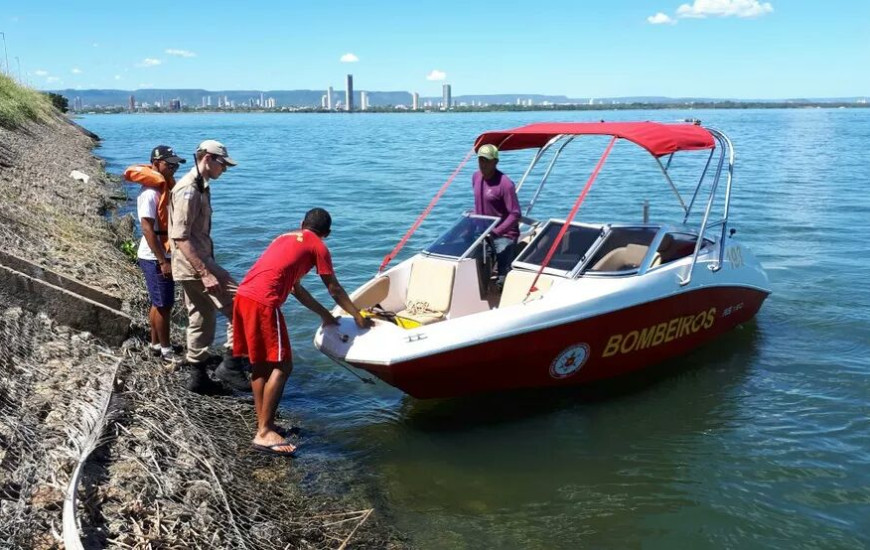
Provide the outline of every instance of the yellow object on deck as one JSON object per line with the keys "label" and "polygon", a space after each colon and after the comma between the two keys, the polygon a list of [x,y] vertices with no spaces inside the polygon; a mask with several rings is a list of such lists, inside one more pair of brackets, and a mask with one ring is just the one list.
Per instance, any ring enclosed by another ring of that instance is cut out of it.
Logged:
{"label": "yellow object on deck", "polygon": [[413,319],[408,318],[393,314],[390,312],[376,312],[369,310],[361,310],[360,313],[363,317],[377,319],[392,322],[401,328],[406,329],[412,329],[421,326],[421,323]]}

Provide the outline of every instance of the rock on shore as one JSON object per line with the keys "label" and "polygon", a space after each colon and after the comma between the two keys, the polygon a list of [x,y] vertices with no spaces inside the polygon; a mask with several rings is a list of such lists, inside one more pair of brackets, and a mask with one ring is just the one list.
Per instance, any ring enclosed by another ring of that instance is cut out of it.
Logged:
{"label": "rock on shore", "polygon": [[[83,462],[84,474],[78,489],[77,523],[85,547],[334,548],[348,540],[352,548],[399,548],[405,543],[387,524],[381,509],[371,514],[372,504],[365,494],[344,494],[358,485],[351,480],[354,465],[335,457],[321,456],[292,461],[253,454],[249,445],[254,423],[252,404],[233,398],[207,398],[183,390],[180,373],[167,371],[143,351],[141,341],[130,340],[121,349],[105,346],[90,334],[76,332],[35,311],[0,302],[0,547],[61,548],[62,506],[73,470]],[[62,118],[41,124],[34,123],[13,132],[0,127],[0,249],[124,299],[126,311],[144,328],[146,298],[138,269],[119,251],[118,244],[132,235],[131,223],[119,224],[106,215],[116,205],[111,196],[120,194],[118,182],[104,173],[101,161],[91,153],[96,143]],[[91,431],[100,434],[100,444],[89,458],[85,452]],[[69,177],[74,169],[91,176],[87,183]]]}

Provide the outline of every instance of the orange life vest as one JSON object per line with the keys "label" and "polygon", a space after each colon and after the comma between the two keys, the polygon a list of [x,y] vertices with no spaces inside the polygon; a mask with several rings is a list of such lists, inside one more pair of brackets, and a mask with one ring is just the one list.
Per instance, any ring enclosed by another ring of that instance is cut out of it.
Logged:
{"label": "orange life vest", "polygon": [[128,181],[134,182],[146,187],[157,189],[160,193],[158,201],[157,212],[157,220],[160,230],[155,232],[163,245],[166,251],[169,252],[168,231],[168,208],[170,197],[170,193],[175,184],[174,178],[171,175],[167,181],[161,173],[156,170],[149,164],[129,166],[124,173],[124,178]]}

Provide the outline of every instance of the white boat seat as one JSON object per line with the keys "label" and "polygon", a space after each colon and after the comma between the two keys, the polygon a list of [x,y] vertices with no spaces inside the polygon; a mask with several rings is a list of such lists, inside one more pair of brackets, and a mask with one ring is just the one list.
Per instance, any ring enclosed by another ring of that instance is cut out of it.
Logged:
{"label": "white boat seat", "polygon": [[381,276],[368,284],[361,290],[360,294],[353,299],[354,305],[360,310],[368,309],[381,303],[387,298],[389,291],[390,284],[388,276]]}
{"label": "white boat seat", "polygon": [[[521,271],[514,269],[507,274],[503,288],[499,304],[499,308],[522,303],[524,300],[535,277],[535,272]],[[541,298],[551,287],[554,281],[553,277],[545,274],[541,274],[536,284],[536,290],[531,293],[529,297],[530,300]]]}
{"label": "white boat seat", "polygon": [[629,244],[624,247],[615,248],[609,252],[597,262],[591,269],[591,271],[620,271],[638,268],[643,260],[649,247],[647,246],[635,244]]}
{"label": "white boat seat", "polygon": [[431,258],[418,258],[411,267],[405,303],[405,307],[402,311],[396,312],[397,316],[412,320],[424,325],[433,323],[444,319],[449,312],[452,298],[455,274],[455,263]]}

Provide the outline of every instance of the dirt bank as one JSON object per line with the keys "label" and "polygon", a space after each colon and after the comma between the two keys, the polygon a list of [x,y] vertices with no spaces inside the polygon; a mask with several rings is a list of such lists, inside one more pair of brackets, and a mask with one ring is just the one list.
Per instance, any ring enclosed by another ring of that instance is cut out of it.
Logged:
{"label": "dirt bank", "polygon": [[[62,510],[69,483],[81,463],[82,476],[74,515],[85,547],[156,548],[339,548],[346,541],[350,548],[397,548],[405,545],[375,502],[376,495],[354,492],[355,465],[336,457],[302,458],[292,461],[253,454],[248,447],[254,424],[252,404],[236,398],[206,398],[186,392],[180,385],[182,373],[167,371],[144,352],[141,341],[133,337],[120,348],[107,347],[91,335],[71,330],[23,304],[0,304],[0,547],[61,548]],[[32,123],[15,131],[0,128],[0,249],[122,298],[139,334],[144,334],[145,291],[137,268],[119,251],[118,244],[133,235],[130,221],[112,221],[111,213],[123,193],[93,153],[95,142],[62,119],[40,124]],[[69,177],[73,169],[90,176],[87,183]],[[96,451],[85,459],[90,446]]]}

